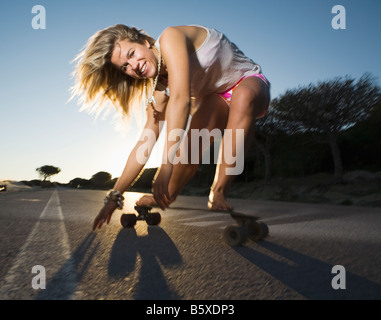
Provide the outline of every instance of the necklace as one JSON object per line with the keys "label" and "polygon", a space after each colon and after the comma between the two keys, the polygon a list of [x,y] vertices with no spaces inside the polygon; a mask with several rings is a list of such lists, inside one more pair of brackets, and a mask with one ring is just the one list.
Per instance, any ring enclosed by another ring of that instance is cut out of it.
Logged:
{"label": "necklace", "polygon": [[161,53],[160,48],[159,48],[155,46],[155,47],[158,51],[158,67],[157,74],[153,82],[152,91],[150,97],[147,97],[147,80],[145,80],[144,93],[144,94],[146,98],[145,102],[145,106],[148,107],[150,104],[154,112],[154,117],[156,118],[160,112],[157,111],[154,106],[158,105],[154,97],[154,92],[155,92],[159,76],[161,67],[161,62],[162,58],[161,57]]}

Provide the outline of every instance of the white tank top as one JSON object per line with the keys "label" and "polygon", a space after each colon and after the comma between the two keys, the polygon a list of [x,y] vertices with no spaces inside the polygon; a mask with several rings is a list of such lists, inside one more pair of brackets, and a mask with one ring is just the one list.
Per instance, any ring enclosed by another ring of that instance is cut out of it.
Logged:
{"label": "white tank top", "polygon": [[[190,70],[191,92],[191,97],[199,98],[211,93],[221,93],[226,91],[233,87],[238,81],[247,76],[261,73],[261,69],[259,65],[254,62],[243,54],[234,43],[230,42],[225,35],[214,29],[208,28],[203,26],[195,25],[195,26],[204,28],[207,32],[207,37],[203,43],[190,57]],[[169,97],[169,90],[165,90],[166,93]],[[156,45],[159,46],[159,40],[157,40]]]}

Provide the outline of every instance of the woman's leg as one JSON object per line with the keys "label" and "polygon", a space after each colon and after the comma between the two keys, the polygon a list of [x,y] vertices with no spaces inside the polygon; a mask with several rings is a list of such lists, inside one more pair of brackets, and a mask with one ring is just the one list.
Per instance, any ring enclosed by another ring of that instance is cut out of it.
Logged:
{"label": "woman's leg", "polygon": [[[192,117],[189,130],[196,129],[201,130],[206,129],[210,132],[214,129],[219,129],[222,135],[228,121],[229,109],[224,100],[217,94],[212,94],[203,98],[199,103],[198,109]],[[196,173],[202,157],[202,147],[208,147],[202,145],[201,141],[199,141],[198,150],[194,150],[195,145],[192,147],[190,133],[184,139],[182,143],[187,139],[188,149],[188,163],[179,163],[174,165],[172,174],[169,185],[169,191],[172,201],[174,201],[183,188]],[[156,204],[152,196],[144,196],[135,204],[140,205],[155,206]],[[192,152],[198,152],[199,160],[197,164],[192,164],[190,160],[191,158]],[[213,143],[213,138],[209,140],[209,144]]]}
{"label": "woman's leg", "polygon": [[[224,148],[229,147],[233,157],[241,157],[242,153],[246,154],[253,141],[255,124],[256,118],[265,111],[269,104],[270,100],[270,96],[269,87],[260,79],[256,77],[250,77],[243,80],[234,91],[232,96],[226,129],[231,130],[232,138],[231,146],[224,146],[225,136],[221,145],[220,155],[224,155]],[[209,201],[208,205],[211,210],[233,210],[226,200],[228,189],[235,176],[226,174],[226,170],[235,166],[237,164],[230,164],[226,161],[225,157],[221,157],[217,167],[214,180],[209,197]],[[237,129],[243,129],[243,141],[237,141],[236,138]]]}

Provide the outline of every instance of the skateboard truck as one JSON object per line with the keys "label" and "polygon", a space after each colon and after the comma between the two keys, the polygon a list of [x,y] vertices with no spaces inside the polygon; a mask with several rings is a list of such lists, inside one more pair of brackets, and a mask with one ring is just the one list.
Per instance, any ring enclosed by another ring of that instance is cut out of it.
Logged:
{"label": "skateboard truck", "polygon": [[139,206],[135,206],[134,208],[138,215],[134,213],[124,214],[121,215],[121,220],[120,218],[121,223],[124,228],[131,228],[135,226],[137,221],[141,220],[145,221],[149,225],[158,225],[161,221],[161,216],[159,212],[151,212],[152,208],[153,207]]}

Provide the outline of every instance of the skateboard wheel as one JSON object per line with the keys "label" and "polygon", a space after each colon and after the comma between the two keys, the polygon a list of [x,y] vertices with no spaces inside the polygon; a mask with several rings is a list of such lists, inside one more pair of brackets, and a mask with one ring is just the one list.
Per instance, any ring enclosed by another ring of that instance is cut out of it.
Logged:
{"label": "skateboard wheel", "polygon": [[265,223],[261,222],[259,222],[252,225],[251,226],[251,232],[249,236],[249,238],[253,241],[257,241],[264,238],[268,235],[269,231],[268,227]]}
{"label": "skateboard wheel", "polygon": [[265,238],[269,233],[269,229],[266,223],[262,222],[260,222],[258,223],[261,229],[261,239]]}
{"label": "skateboard wheel", "polygon": [[160,224],[161,220],[161,216],[159,212],[152,212],[154,213],[149,213],[147,216],[146,221],[148,225],[156,225]]}
{"label": "skateboard wheel", "polygon": [[225,242],[231,246],[237,246],[242,244],[246,241],[249,234],[248,230],[246,227],[238,226],[229,226],[225,228],[223,235]]}
{"label": "skateboard wheel", "polygon": [[136,224],[137,218],[135,214],[122,214],[121,217],[121,223],[124,228],[130,228],[135,226]]}

